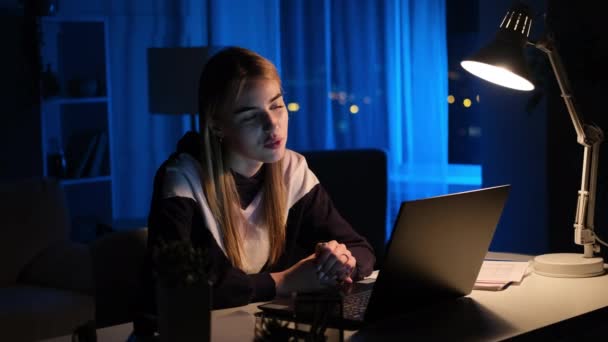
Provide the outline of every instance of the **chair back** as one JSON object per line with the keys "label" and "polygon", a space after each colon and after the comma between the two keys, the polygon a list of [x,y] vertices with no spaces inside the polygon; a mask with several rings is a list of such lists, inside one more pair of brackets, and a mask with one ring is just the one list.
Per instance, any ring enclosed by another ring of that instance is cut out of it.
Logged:
{"label": "chair back", "polygon": [[388,178],[388,169],[386,152],[378,149],[353,149],[351,150],[336,150],[308,151],[300,152],[306,159],[310,169],[314,172],[323,186],[327,191],[339,213],[351,224],[356,231],[367,239],[374,249],[376,257],[375,269],[380,267],[384,257],[386,234]]}

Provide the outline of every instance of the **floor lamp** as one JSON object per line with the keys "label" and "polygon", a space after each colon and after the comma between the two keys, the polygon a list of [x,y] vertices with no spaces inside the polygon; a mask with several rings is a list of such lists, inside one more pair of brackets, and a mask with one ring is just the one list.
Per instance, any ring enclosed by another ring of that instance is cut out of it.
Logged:
{"label": "floor lamp", "polygon": [[169,114],[190,114],[190,130],[197,131],[198,93],[198,85],[200,74],[205,64],[210,57],[221,49],[221,47],[210,46],[212,47],[187,47],[147,48],[148,80],[148,109],[150,113]]}
{"label": "floor lamp", "polygon": [[536,42],[528,40],[532,22],[528,7],[521,3],[516,3],[507,13],[503,19],[494,40],[471,57],[461,62],[463,68],[474,75],[483,79],[502,86],[518,90],[527,91],[533,90],[534,86],[530,80],[524,50],[526,46],[532,46],[545,53],[550,62],[577,136],[577,141],[584,149],[582,173],[574,226],[574,243],[584,246],[583,254],[571,253],[556,253],[537,256],[534,260],[535,273],[555,277],[588,277],[604,274],[603,259],[594,255],[599,252],[599,243],[607,245],[594,234],[595,201],[597,181],[597,173],[600,145],[603,140],[603,132],[598,126],[584,123],[576,110],[565,70],[550,34]]}

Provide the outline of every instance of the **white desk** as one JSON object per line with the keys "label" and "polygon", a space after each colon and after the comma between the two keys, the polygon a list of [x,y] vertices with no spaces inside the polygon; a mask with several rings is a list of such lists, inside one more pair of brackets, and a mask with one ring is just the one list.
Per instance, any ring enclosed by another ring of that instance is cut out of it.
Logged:
{"label": "white desk", "polygon": [[[606,309],[583,319],[594,322],[588,326],[589,332],[597,334],[602,328],[597,322],[599,316],[603,316],[605,321],[608,317],[608,275],[590,278],[550,278],[531,273],[518,285],[511,286],[501,291],[487,291],[475,290],[462,301],[448,305],[440,305],[384,322],[373,327],[363,329],[352,336],[352,341],[365,341],[384,337],[388,338],[400,336],[423,337],[427,339],[496,341],[515,337],[541,339],[566,333],[571,333],[581,325],[579,319],[568,320],[602,308]],[[531,257],[504,253],[490,253],[490,257],[496,259],[527,260]],[[561,326],[549,326],[560,322]]]}
{"label": "white desk", "polygon": [[[354,341],[369,341],[387,338],[393,340],[397,337],[416,337],[428,340],[473,340],[494,341],[520,336],[537,339],[564,333],[568,334],[577,329],[578,319],[590,320],[593,324],[588,327],[597,333],[603,328],[597,323],[598,315],[603,317],[604,323],[608,317],[608,275],[590,278],[549,278],[532,273],[525,277],[520,285],[513,285],[502,291],[485,291],[475,290],[461,301],[447,305],[440,305],[385,321],[377,325],[354,332],[346,332],[345,337]],[[212,341],[247,341],[253,339],[255,320],[253,313],[257,312],[257,303],[241,307],[214,311],[212,315]],[[132,331],[131,323],[98,330],[98,341],[124,341]],[[522,260],[527,260],[528,256],[500,253],[490,253],[490,257]],[[605,307],[603,312],[592,314],[592,317],[580,316]],[[49,340],[54,342],[71,341],[66,338]],[[560,327],[548,326],[562,322]]]}
{"label": "white desk", "polygon": [[[212,341],[249,341],[253,340],[255,323],[255,318],[252,314],[258,311],[256,306],[261,303],[254,303],[246,306],[212,311]],[[125,342],[133,330],[133,323],[127,323],[97,330],[97,342]],[[45,340],[40,342],[72,342],[71,336],[64,336]]]}

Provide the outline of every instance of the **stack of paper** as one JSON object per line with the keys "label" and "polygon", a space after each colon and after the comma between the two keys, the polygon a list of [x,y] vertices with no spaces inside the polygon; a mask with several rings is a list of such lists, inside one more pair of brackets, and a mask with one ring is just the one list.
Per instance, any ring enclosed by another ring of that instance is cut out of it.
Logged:
{"label": "stack of paper", "polygon": [[495,291],[504,289],[508,285],[512,283],[517,283],[521,282],[528,269],[529,262],[506,261],[484,260],[475,284],[474,289],[481,290],[493,290]]}

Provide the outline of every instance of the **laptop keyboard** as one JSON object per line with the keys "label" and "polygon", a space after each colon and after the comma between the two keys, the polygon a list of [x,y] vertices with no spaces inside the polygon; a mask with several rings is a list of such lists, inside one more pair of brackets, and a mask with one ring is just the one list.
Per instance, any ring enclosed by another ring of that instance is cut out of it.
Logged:
{"label": "laptop keyboard", "polygon": [[357,320],[363,320],[364,314],[368,304],[372,292],[370,289],[365,291],[357,292],[344,297],[343,308],[343,314],[344,318],[348,319]]}

